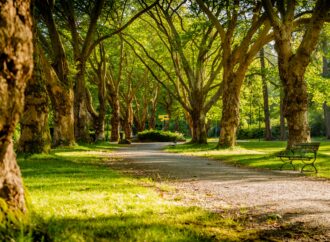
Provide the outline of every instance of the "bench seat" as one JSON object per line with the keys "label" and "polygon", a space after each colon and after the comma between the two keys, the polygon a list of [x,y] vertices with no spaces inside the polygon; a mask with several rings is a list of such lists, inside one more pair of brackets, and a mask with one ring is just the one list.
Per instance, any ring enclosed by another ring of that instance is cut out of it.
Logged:
{"label": "bench seat", "polygon": [[320,143],[318,142],[314,142],[310,143],[305,143],[297,144],[292,148],[288,150],[283,151],[278,154],[277,157],[279,157],[283,163],[280,168],[281,171],[283,167],[288,164],[292,166],[295,171],[295,167],[293,163],[294,160],[301,160],[303,164],[303,168],[302,166],[301,171],[302,173],[306,167],[309,166],[313,167],[316,173],[318,173],[318,171],[315,165],[316,157],[317,153]]}

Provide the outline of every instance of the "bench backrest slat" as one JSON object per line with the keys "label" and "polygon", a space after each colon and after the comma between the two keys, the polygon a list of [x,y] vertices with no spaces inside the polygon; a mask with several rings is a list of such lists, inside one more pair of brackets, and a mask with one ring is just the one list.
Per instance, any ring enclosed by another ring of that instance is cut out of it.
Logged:
{"label": "bench backrest slat", "polygon": [[310,143],[304,143],[296,144],[295,146],[300,149],[305,151],[306,152],[312,152],[314,153],[318,151],[320,144],[319,142],[314,142]]}

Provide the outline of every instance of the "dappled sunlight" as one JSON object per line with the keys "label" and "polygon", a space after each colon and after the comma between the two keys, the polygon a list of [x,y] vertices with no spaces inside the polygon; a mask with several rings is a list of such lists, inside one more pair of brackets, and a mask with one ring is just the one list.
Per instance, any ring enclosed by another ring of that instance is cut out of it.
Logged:
{"label": "dappled sunlight", "polygon": [[268,154],[265,152],[254,150],[250,150],[242,148],[234,148],[236,149],[232,149],[214,150],[207,151],[189,152],[188,152],[184,154],[191,155],[204,156],[221,155],[257,155]]}

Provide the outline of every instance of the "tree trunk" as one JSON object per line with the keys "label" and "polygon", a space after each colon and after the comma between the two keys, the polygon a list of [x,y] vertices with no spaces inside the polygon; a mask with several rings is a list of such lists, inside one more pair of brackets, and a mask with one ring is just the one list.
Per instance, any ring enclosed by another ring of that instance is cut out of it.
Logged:
{"label": "tree trunk", "polygon": [[52,144],[54,147],[61,146],[68,146],[75,145],[74,130],[74,118],[73,105],[74,101],[73,94],[73,90],[69,87],[64,86],[59,79],[57,74],[51,66],[45,56],[42,50],[40,54],[40,59],[42,64],[44,73],[47,80],[46,85],[49,96],[52,103],[54,115],[54,130],[52,140]]}
{"label": "tree trunk", "polygon": [[135,125],[137,132],[141,132],[141,131],[145,130],[145,123],[141,121],[138,121],[136,118],[135,120]]}
{"label": "tree trunk", "polygon": [[200,144],[207,144],[207,138],[206,125],[205,118],[206,118],[205,114],[200,111],[196,111],[192,113],[191,112],[192,122],[192,138],[191,143]]}
{"label": "tree trunk", "polygon": [[154,130],[156,126],[156,111],[155,113],[153,109],[152,108],[151,113],[149,119],[149,129],[153,129]]}
{"label": "tree trunk", "polygon": [[123,126],[122,124],[124,131],[126,140],[129,140],[133,137],[131,137],[133,121],[133,114],[132,103],[130,102],[128,103],[127,104],[127,110],[125,110],[125,115],[123,121]]}
{"label": "tree trunk", "polygon": [[78,72],[76,76],[76,84],[74,100],[74,111],[75,127],[74,131],[75,133],[75,137],[77,141],[86,142],[90,142],[91,140],[89,132],[89,115],[87,107],[86,98],[87,98],[85,89],[85,87],[86,89],[84,77],[85,79],[85,72],[86,64],[84,60],[80,60],[77,66]]}
{"label": "tree trunk", "polygon": [[224,93],[222,101],[223,105],[221,122],[221,127],[219,140],[218,147],[231,147],[235,146],[236,142],[236,132],[239,125],[239,116],[240,94],[240,86],[236,84],[233,80],[228,80],[225,84],[223,93]]}
{"label": "tree trunk", "polygon": [[169,120],[165,120],[164,123],[164,131],[168,131],[169,129]]}
{"label": "tree trunk", "polygon": [[265,61],[264,48],[261,48],[260,53],[260,57],[261,73],[262,85],[263,95],[264,113],[265,133],[265,140],[269,141],[272,140],[271,126],[270,121],[269,101],[268,94],[268,87],[265,72]]}
{"label": "tree trunk", "polygon": [[284,96],[283,91],[281,88],[280,99],[280,140],[285,141],[286,139],[286,134],[285,121],[283,108],[283,104]]}
{"label": "tree trunk", "polygon": [[156,116],[157,102],[158,101],[154,100],[153,101],[150,106],[151,106],[150,110],[149,121],[149,129],[155,129],[156,123]]}
{"label": "tree trunk", "polygon": [[54,112],[54,126],[53,141],[52,143],[54,147],[61,146],[70,146],[75,145],[74,128],[74,121],[73,102],[74,98],[73,97],[73,90],[61,90],[55,86],[53,89],[53,94],[51,98],[53,106]]}
{"label": "tree trunk", "polygon": [[[284,92],[283,109],[284,115],[287,121],[289,135],[288,140],[287,148],[290,148],[294,145],[298,143],[310,142],[310,131],[308,123],[307,114],[308,103],[307,88],[305,81],[303,79],[304,75],[296,71],[292,70],[293,68],[284,67],[287,68],[284,72],[280,70],[282,82],[284,85]],[[279,68],[284,68],[280,63]]]}
{"label": "tree trunk", "polygon": [[323,63],[322,74],[323,77],[328,78],[330,77],[330,64],[328,59],[326,55],[329,51],[328,42],[329,42],[327,38],[325,36],[321,36],[323,37],[321,43],[321,45],[323,53],[322,59]]}
{"label": "tree trunk", "polygon": [[327,105],[325,101],[323,104],[324,113],[325,125],[326,131],[326,135],[327,139],[330,139],[330,107],[328,106]]}
{"label": "tree trunk", "polygon": [[112,111],[111,114],[111,136],[110,141],[117,142],[119,139],[119,133],[120,115],[120,106],[118,98],[118,96],[115,97],[117,98],[113,98],[113,100],[111,104]]}
{"label": "tree trunk", "polygon": [[98,79],[98,94],[99,106],[99,110],[96,122],[95,129],[95,137],[96,141],[104,141],[105,139],[105,126],[106,106],[106,99],[105,101],[106,96],[105,79],[100,77]]}
{"label": "tree trunk", "polygon": [[27,86],[25,90],[25,104],[23,113],[22,117],[20,121],[21,129],[21,134],[19,142],[18,151],[26,153],[45,153],[49,152],[51,146],[51,142],[49,129],[48,122],[48,97],[45,85],[45,80],[41,68],[39,58],[38,47],[35,46],[34,65],[34,69],[32,78],[28,81]]}
{"label": "tree trunk", "polygon": [[104,114],[100,115],[100,113],[96,121],[95,126],[95,140],[98,141],[104,141],[105,139],[105,114],[103,115]]}
{"label": "tree trunk", "polygon": [[179,131],[180,127],[179,122],[179,118],[176,118],[175,120],[174,127],[174,131],[177,132]]}
{"label": "tree trunk", "polygon": [[5,0],[0,2],[0,20],[1,24],[0,29],[0,102],[0,168],[0,199],[3,199],[10,209],[18,212],[19,211],[25,213],[27,209],[25,200],[24,189],[19,168],[16,161],[16,157],[13,148],[12,136],[24,106],[24,91],[27,80],[31,77],[33,66],[33,48],[31,27],[32,23],[30,16],[30,1],[19,1]]}
{"label": "tree trunk", "polygon": [[186,110],[182,111],[184,112],[185,120],[186,118],[186,123],[188,127],[189,135],[193,136],[192,135],[193,131],[192,132],[193,128],[193,124],[191,116]]}
{"label": "tree trunk", "polygon": [[327,57],[324,56],[322,57],[323,63],[322,76],[328,78],[330,77],[330,64],[327,58]]}

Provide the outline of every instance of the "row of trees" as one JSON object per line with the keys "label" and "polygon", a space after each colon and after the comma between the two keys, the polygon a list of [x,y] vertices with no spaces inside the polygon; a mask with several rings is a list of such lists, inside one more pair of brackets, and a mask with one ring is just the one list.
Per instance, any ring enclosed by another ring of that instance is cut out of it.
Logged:
{"label": "row of trees", "polygon": [[[143,130],[147,121],[151,129],[155,126],[156,110],[160,105],[169,113],[182,112],[191,130],[193,143],[207,143],[206,118],[216,103],[221,102],[221,129],[219,146],[230,147],[235,145],[240,116],[240,98],[246,76],[251,74],[251,66],[257,55],[260,61],[265,118],[269,109],[267,102],[268,87],[263,71],[266,57],[263,47],[272,41],[275,45],[280,82],[279,86],[283,89],[282,110],[289,129],[288,148],[298,142],[306,142],[311,139],[307,119],[308,98],[306,81],[304,77],[313,52],[317,45],[330,10],[330,2],[326,0],[316,0],[303,5],[296,1],[245,1],[159,0],[154,2],[121,0],[115,1],[98,0],[94,1],[36,0],[32,6],[33,18],[30,22],[29,1],[8,0],[1,3],[1,9],[8,9],[7,13],[1,10],[1,17],[5,23],[2,45],[0,96],[0,159],[4,171],[0,177],[0,196],[13,208],[25,212],[24,194],[17,165],[13,153],[12,136],[22,110],[19,150],[25,152],[41,152],[49,150],[51,142],[53,146],[72,145],[77,141],[90,142],[90,129],[95,130],[95,139],[100,140],[104,139],[105,119],[110,109],[111,141],[117,141],[120,124],[129,140],[133,125],[139,130]],[[54,132],[51,141],[48,122],[49,111]],[[25,90],[25,104],[23,109],[23,94]],[[270,130],[270,124],[266,122],[266,129]],[[32,43],[35,47],[32,59]],[[32,74],[32,62],[35,67]]]}

